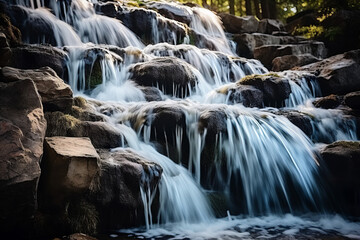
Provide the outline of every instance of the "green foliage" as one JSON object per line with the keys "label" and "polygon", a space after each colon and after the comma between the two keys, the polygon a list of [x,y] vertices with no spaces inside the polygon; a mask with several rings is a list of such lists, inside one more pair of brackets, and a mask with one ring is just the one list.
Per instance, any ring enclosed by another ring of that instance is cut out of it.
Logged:
{"label": "green foliage", "polygon": [[312,25],[310,26],[299,27],[295,28],[295,29],[293,33],[295,35],[301,35],[309,39],[311,39],[316,38],[320,36],[324,33],[324,29],[322,26],[318,26]]}

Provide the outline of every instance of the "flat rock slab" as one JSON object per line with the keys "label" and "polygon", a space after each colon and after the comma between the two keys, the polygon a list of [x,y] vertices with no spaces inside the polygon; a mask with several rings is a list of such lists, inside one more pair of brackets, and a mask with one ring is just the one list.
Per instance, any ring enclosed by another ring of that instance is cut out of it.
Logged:
{"label": "flat rock slab", "polygon": [[41,165],[43,173],[40,180],[41,193],[44,206],[50,207],[51,206],[61,207],[63,204],[66,198],[75,196],[82,193],[90,188],[93,180],[99,170],[99,156],[92,144],[89,138],[71,137],[49,137],[45,139],[44,153],[44,157]]}

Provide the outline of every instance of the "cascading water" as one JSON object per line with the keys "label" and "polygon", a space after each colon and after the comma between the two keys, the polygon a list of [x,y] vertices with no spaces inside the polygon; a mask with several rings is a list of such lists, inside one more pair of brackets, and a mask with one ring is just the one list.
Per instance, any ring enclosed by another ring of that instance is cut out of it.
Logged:
{"label": "cascading water", "polygon": [[[285,110],[295,110],[311,116],[312,132],[311,140],[285,117],[270,113],[273,109],[253,109],[242,106],[241,102],[230,101],[228,96],[221,92],[246,75],[269,73],[259,61],[240,58],[234,55],[218,18],[210,11],[197,7],[179,6],[178,16],[186,17],[187,23],[192,30],[208,39],[215,51],[195,47],[187,40],[180,42],[170,30],[164,35],[159,34],[159,16],[153,26],[152,41],[158,44],[145,46],[134,33],[118,20],[98,14],[93,5],[98,1],[75,0],[69,1],[50,1],[50,10],[44,8],[44,1],[16,1],[26,13],[27,19],[25,27],[34,25],[37,21],[53,30],[52,37],[41,35],[31,38],[25,34],[24,40],[30,43],[50,43],[64,49],[68,54],[67,66],[69,83],[75,94],[102,101],[110,101],[124,110],[106,117],[108,123],[121,132],[128,147],[144,157],[159,164],[164,169],[158,188],[153,190],[142,188],[141,193],[144,204],[147,232],[130,230],[132,234],[152,238],[157,236],[208,239],[214,236],[237,239],[249,236],[251,231],[256,232],[255,237],[273,237],[274,227],[271,222],[287,227],[279,230],[290,235],[300,229],[294,229],[299,222],[304,228],[319,223],[317,228],[326,229],[319,219],[316,223],[288,215],[284,215],[291,223],[281,222],[278,216],[256,217],[265,215],[291,213],[302,213],[322,210],[323,191],[318,174],[318,156],[313,142],[330,142],[341,139],[357,140],[355,123],[351,119],[343,120],[341,110],[316,110],[310,101],[319,96],[316,82],[300,75],[295,78],[284,74],[289,81],[290,94],[283,104]],[[189,69],[196,78],[196,86],[189,86],[187,94],[176,96],[176,85],[172,94],[159,93],[162,101],[146,102],[145,92],[132,79],[131,69],[137,64],[160,58],[175,57],[189,64]],[[228,220],[215,218],[214,204],[221,205],[224,209],[216,213],[220,216],[228,215]],[[151,207],[155,194],[159,194],[159,209],[155,214]],[[341,234],[360,234],[352,229]],[[230,214],[247,214],[247,217],[234,217]],[[334,226],[344,223],[335,217]],[[205,230],[210,231],[211,235],[199,234]],[[154,2],[146,3],[157,9]],[[163,22],[168,23],[169,19],[161,17]],[[183,28],[184,24],[171,20]],[[324,134],[332,130],[334,135]],[[165,3],[175,6],[179,3]],[[170,115],[174,121],[165,118]]]}

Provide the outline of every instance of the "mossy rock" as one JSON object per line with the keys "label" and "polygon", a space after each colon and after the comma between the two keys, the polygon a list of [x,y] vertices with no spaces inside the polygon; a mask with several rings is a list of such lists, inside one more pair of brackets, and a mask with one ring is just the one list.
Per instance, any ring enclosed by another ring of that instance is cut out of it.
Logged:
{"label": "mossy rock", "polygon": [[248,75],[240,79],[237,83],[238,84],[249,85],[253,85],[259,82],[260,81],[265,81],[270,78],[280,78],[281,76],[276,73],[272,72],[265,74],[256,74]]}
{"label": "mossy rock", "polygon": [[97,85],[102,84],[102,79],[103,81],[102,74],[102,70],[100,64],[101,63],[97,60],[92,67],[91,72],[89,76],[88,83],[88,88],[90,89],[94,89]]}
{"label": "mossy rock", "polygon": [[11,46],[16,46],[21,44],[21,33],[19,29],[17,27],[13,26],[11,22],[9,17],[3,13],[0,13],[0,32],[2,32],[5,34],[8,41]]}
{"label": "mossy rock", "polygon": [[344,148],[354,150],[360,150],[360,141],[339,141],[334,143],[333,143],[327,146],[327,148],[343,147]]}

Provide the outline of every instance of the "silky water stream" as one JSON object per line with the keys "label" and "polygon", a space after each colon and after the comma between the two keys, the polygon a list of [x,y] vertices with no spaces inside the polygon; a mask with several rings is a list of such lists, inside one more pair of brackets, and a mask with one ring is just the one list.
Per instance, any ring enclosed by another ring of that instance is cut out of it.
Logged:
{"label": "silky water stream", "polygon": [[[102,6],[103,2],[82,0],[62,1],[50,1],[45,9],[43,1],[20,0],[16,2],[29,18],[24,23],[30,25],[34,22],[42,22],[53,31],[52,36],[23,36],[30,44],[50,43],[68,52],[67,66],[69,83],[75,95],[86,97],[91,104],[93,98],[111,110],[112,114],[105,116],[108,122],[121,132],[126,143],[118,148],[130,148],[151,161],[158,163],[163,169],[162,177],[156,190],[141,189],[145,212],[145,226],[134,229],[115,230],[104,238],[124,239],[253,239],[257,238],[308,239],[319,239],[336,236],[360,239],[360,223],[348,221],[339,216],[328,214],[328,196],[320,177],[319,168],[321,161],[315,144],[332,142],[338,140],[357,140],[354,120],[343,119],[341,110],[316,110],[310,101],[321,94],[315,80],[307,80],[300,75],[295,80],[289,77],[291,93],[280,110],[295,110],[312,116],[312,131],[311,139],[274,108],[246,108],[240,103],[229,101],[229,97],[215,90],[229,85],[247,75],[268,73],[259,61],[239,58],[232,51],[232,44],[226,37],[219,20],[211,11],[196,7],[189,7],[175,3],[164,3],[176,7],[190,19],[189,27],[209,40],[216,51],[189,45],[189,35],[177,40],[177,34],[168,29],[163,30],[158,23],[165,21],[162,16],[154,13],[152,35],[147,46],[130,30],[118,20],[98,13],[95,6]],[[197,80],[195,87],[188,86],[184,96],[178,96],[176,86],[173,86],[173,94],[161,94],[161,101],[146,102],[144,94],[131,79],[130,68],[137,63],[168,56],[178,58],[190,64],[190,69]],[[166,139],[160,143],[154,132],[153,120],[159,109],[179,112],[185,120],[180,124],[168,120],[169,129],[160,134]],[[97,60],[101,69],[101,83],[93,88],[89,87],[86,78],[87,64],[93,66]],[[159,195],[159,210],[153,214],[151,206],[155,194]],[[156,9],[156,2],[145,2]],[[207,121],[212,119],[216,122],[212,125]],[[97,103],[94,107],[102,114]]]}

